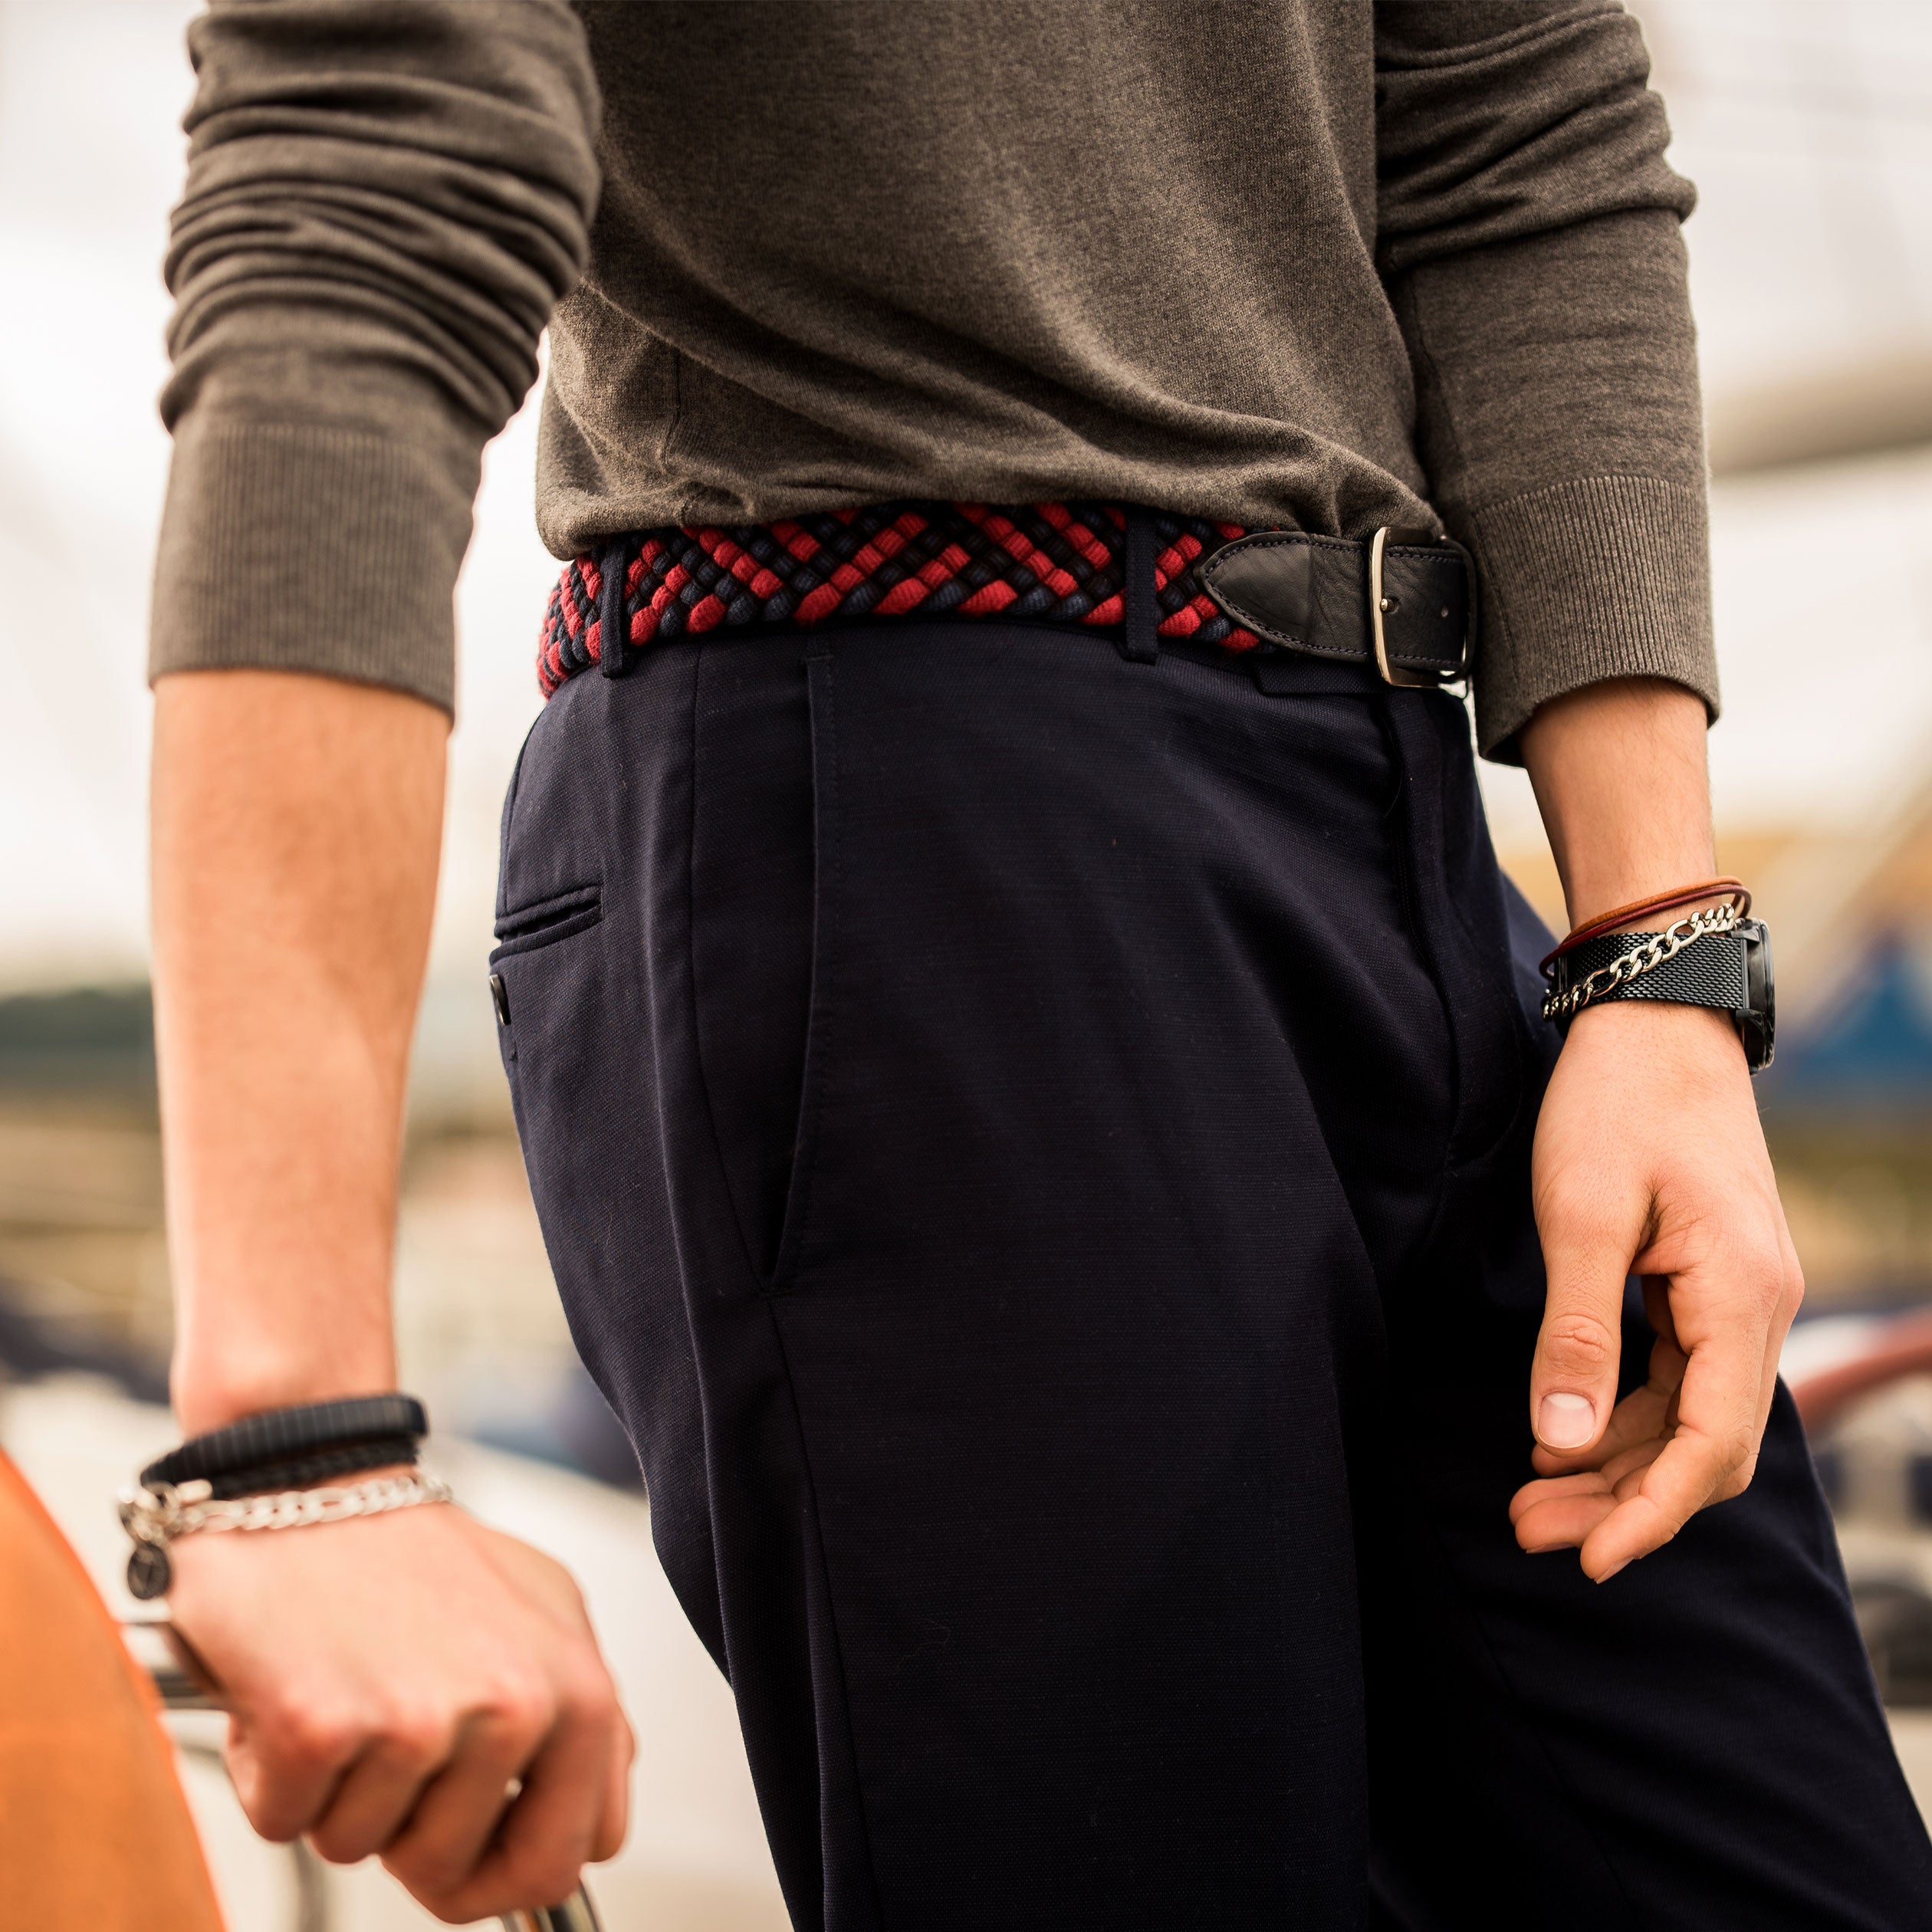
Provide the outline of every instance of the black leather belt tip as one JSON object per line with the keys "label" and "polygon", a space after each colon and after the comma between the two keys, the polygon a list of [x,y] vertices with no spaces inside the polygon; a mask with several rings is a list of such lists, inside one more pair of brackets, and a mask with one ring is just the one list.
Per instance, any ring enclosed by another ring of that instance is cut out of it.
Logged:
{"label": "black leather belt tip", "polygon": [[1368,663],[1391,686],[1433,688],[1465,675],[1475,613],[1474,564],[1460,545],[1426,530],[1383,527],[1365,543],[1291,531],[1261,531],[1232,541],[1194,567],[1202,587],[1230,619],[1270,642],[1294,652]]}

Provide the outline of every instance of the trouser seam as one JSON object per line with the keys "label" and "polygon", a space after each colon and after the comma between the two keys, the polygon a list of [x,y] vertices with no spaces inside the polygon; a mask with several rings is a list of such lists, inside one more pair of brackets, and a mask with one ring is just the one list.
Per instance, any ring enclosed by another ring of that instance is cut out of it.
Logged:
{"label": "trouser seam", "polygon": [[758,1266],[744,1216],[731,1193],[731,1182],[705,1063],[703,1032],[698,1017],[696,953],[697,895],[695,882],[698,791],[699,685],[705,652],[702,646],[693,655],[689,692],[688,806],[685,850],[686,1008],[691,1016],[692,1057],[715,1170],[730,1210],[730,1218],[754,1290],[761,1285]]}
{"label": "trouser seam", "polygon": [[810,969],[793,1171],[787,1183],[785,1211],[767,1293],[787,1293],[797,1273],[810,1220],[818,1169],[830,1055],[829,1042],[843,899],[843,849],[839,836],[840,763],[835,685],[836,659],[828,640],[814,639],[805,653],[813,790],[813,909]]}
{"label": "trouser seam", "polygon": [[1443,1023],[1447,1069],[1451,1086],[1451,1103],[1428,1221],[1394,1280],[1429,1252],[1446,1218],[1457,1163],[1454,1149],[1465,1098],[1457,1027],[1441,964],[1428,933],[1421,904],[1423,885],[1417,863],[1417,842],[1411,821],[1414,784],[1386,687],[1377,686],[1370,698],[1396,786],[1388,817],[1390,848],[1402,920],[1434,996]]}
{"label": "trouser seam", "polygon": [[777,1355],[797,1440],[812,1552],[823,1590],[833,1664],[836,1671],[839,1707],[843,1720],[840,1742],[853,1782],[853,1799],[871,1890],[875,1924],[882,1928],[886,1921],[871,1831],[859,1766],[843,1646],[840,1638],[813,1474],[802,1412],[774,1299],[766,1296],[763,1303]]}
{"label": "trouser seam", "polygon": [[1629,1924],[1640,1932],[1647,1923],[1625,1888],[1618,1867],[1591,1823],[1589,1811],[1573,1791],[1530,1714],[1532,1707],[1516,1687],[1484,1624],[1477,1595],[1470,1591],[1460,1576],[1453,1553],[1436,1526],[1424,1523],[1424,1531],[1435,1543],[1441,1563],[1441,1575],[1451,1580],[1462,1602],[1471,1628],[1526,1737],[1547,1769],[1555,1789],[1560,1792],[1580,1831],[1595,1849],[1625,1909]]}

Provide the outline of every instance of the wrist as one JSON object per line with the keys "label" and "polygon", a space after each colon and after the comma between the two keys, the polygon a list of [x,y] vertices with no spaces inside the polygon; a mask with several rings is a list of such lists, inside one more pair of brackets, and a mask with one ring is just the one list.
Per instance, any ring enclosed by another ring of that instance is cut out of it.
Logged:
{"label": "wrist", "polygon": [[193,1435],[272,1409],[393,1391],[399,1383],[389,1293],[391,1257],[386,1243],[329,1241],[321,1215],[309,1213],[297,1228],[269,1230],[272,1237],[239,1241],[232,1229],[218,1225],[210,1234],[183,1216],[170,1226],[170,1245],[176,1269],[176,1327],[169,1392],[182,1427]]}
{"label": "wrist", "polygon": [[131,1594],[143,1601],[166,1594],[172,1584],[172,1543],[199,1529],[247,1530],[292,1527],[449,1499],[447,1486],[414,1467],[429,1423],[424,1406],[413,1397],[394,1390],[366,1398],[327,1401],[275,1409],[191,1436],[140,1470],[138,1484],[121,1493],[120,1516],[133,1545],[126,1575]]}
{"label": "wrist", "polygon": [[[1674,922],[1733,902],[1730,894],[1720,892],[1687,900],[1665,912],[1643,912],[1618,920],[1603,928],[1607,934],[1615,935],[1662,930]],[[1610,902],[1613,906],[1635,903],[1642,895],[1633,893],[1628,899]],[[1576,923],[1581,925],[1602,915],[1587,914]],[[1661,892],[1670,891],[1670,887],[1656,889]]]}
{"label": "wrist", "polygon": [[178,1352],[169,1380],[172,1405],[184,1434],[196,1436],[268,1411],[322,1401],[386,1394],[397,1388],[398,1375],[393,1351],[383,1346],[353,1354],[324,1348],[301,1354],[275,1349]]}
{"label": "wrist", "polygon": [[1714,876],[1710,862],[1664,872],[1622,874],[1608,884],[1580,886],[1572,879],[1566,884],[1566,908],[1571,918],[1566,948],[1584,935],[1595,935],[1658,929],[1695,912],[1730,903],[1742,914],[1748,911],[1749,892],[1739,879]]}
{"label": "wrist", "polygon": [[1593,1004],[1581,1010],[1570,1022],[1566,1046],[1581,1039],[1592,1053],[1608,1046],[1621,1052],[1718,1062],[1727,1068],[1735,1057],[1739,1071],[1748,1074],[1737,1026],[1730,1014],[1721,1009],[1668,1001],[1632,1000]]}
{"label": "wrist", "polygon": [[1542,706],[1521,733],[1522,748],[1561,876],[1572,929],[1616,909],[1711,878],[1715,869],[1704,746],[1707,718],[1702,699],[1676,684],[1626,677],[1590,685]]}

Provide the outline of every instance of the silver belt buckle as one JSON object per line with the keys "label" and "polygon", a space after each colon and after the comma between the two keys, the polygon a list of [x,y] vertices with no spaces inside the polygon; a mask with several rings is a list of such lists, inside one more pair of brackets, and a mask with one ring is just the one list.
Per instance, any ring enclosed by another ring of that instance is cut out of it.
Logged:
{"label": "silver belt buckle", "polygon": [[1369,547],[1368,597],[1374,659],[1380,677],[1385,684],[1399,688],[1435,688],[1454,679],[1457,672],[1444,675],[1429,671],[1413,671],[1391,664],[1383,619],[1396,608],[1395,602],[1387,596],[1384,586],[1384,556],[1388,546],[1434,547],[1442,541],[1434,531],[1417,527],[1383,526],[1375,530]]}

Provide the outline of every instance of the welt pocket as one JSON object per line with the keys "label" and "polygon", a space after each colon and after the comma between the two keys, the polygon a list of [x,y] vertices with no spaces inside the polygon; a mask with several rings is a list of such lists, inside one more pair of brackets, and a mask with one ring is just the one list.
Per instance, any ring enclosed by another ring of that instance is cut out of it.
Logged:
{"label": "welt pocket", "polygon": [[502,958],[550,945],[595,925],[601,918],[601,888],[595,885],[573,889],[499,916],[495,929],[498,944],[491,956],[491,964]]}

